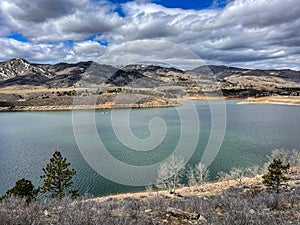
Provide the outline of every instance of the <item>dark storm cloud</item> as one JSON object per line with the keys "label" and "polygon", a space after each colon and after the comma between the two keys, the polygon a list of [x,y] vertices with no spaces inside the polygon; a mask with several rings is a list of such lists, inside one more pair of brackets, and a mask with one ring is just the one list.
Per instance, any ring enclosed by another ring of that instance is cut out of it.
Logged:
{"label": "dark storm cloud", "polygon": [[11,16],[17,20],[21,20],[40,23],[52,18],[56,18],[69,13],[75,10],[75,8],[85,3],[83,1],[67,0],[63,1],[59,0],[36,0],[32,1],[18,0],[10,1],[11,5],[8,9]]}
{"label": "dark storm cloud", "polygon": [[107,32],[112,30],[121,23],[121,19],[117,13],[113,12],[113,6],[107,2],[82,0],[38,0],[34,1],[22,0],[3,0],[0,4],[0,12],[6,22],[14,32],[22,33],[27,38],[33,41],[45,41],[77,40],[84,39],[86,36],[100,33]]}

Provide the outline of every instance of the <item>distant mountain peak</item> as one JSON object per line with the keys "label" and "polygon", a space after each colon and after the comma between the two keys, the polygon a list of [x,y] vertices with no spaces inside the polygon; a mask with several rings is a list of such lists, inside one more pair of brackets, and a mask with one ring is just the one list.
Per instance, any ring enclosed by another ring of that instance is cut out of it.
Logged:
{"label": "distant mountain peak", "polygon": [[0,63],[0,79],[8,79],[16,76],[20,76],[28,74],[32,72],[32,65],[26,60],[22,58],[13,58],[13,59],[3,62]]}
{"label": "distant mountain peak", "polygon": [[13,58],[9,60],[10,62],[15,61],[19,61],[29,63],[26,59],[19,57],[15,58]]}
{"label": "distant mountain peak", "polygon": [[13,65],[26,65],[28,66],[32,64],[25,59],[23,58],[13,58],[3,63],[7,63]]}

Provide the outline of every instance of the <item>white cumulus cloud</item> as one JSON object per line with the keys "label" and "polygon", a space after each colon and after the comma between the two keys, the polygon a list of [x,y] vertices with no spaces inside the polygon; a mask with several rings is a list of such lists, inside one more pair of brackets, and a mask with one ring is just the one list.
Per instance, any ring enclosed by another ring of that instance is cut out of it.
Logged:
{"label": "white cumulus cloud", "polygon": [[[97,1],[85,0],[81,1],[77,0],[38,0],[29,2],[25,0],[2,0],[0,4],[0,29],[1,41],[3,50],[0,55],[2,59],[7,59],[12,56],[24,57],[29,59],[43,61],[54,61],[99,60],[108,64],[124,64],[138,61],[157,60],[162,60],[183,65],[198,66],[199,61],[190,56],[174,50],[170,43],[183,49],[188,49],[208,64],[222,64],[234,66],[257,68],[287,68],[300,70],[299,62],[300,54],[300,7],[299,0],[275,0],[271,1],[267,0],[215,0],[215,5],[228,4],[225,8],[212,7],[204,10],[187,10],[176,8],[168,8],[150,1],[133,1],[119,5],[115,5],[104,0]],[[20,33],[29,40],[28,44],[9,39],[5,36],[12,32]],[[66,45],[64,40],[74,40],[74,45]],[[106,42],[108,46],[103,46],[97,41]],[[123,13],[119,15],[116,11],[118,7]]]}

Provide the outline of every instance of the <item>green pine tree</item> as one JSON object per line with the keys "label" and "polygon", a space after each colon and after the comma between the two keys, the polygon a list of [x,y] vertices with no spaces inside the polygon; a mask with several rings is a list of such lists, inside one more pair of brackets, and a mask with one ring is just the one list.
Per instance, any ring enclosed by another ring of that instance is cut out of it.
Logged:
{"label": "green pine tree", "polygon": [[40,188],[40,192],[43,193],[50,193],[50,196],[54,198],[61,198],[67,194],[71,195],[73,197],[78,197],[79,195],[77,190],[69,190],[73,183],[72,179],[76,172],[74,169],[68,169],[70,163],[68,163],[66,158],[63,158],[60,152],[59,151],[55,151],[51,159],[50,158],[50,163],[46,165],[47,166],[43,168],[44,175],[40,176],[43,180],[43,184]]}
{"label": "green pine tree", "polygon": [[281,186],[288,185],[285,183],[289,180],[288,179],[284,174],[289,168],[290,167],[289,164],[285,165],[283,165],[282,161],[279,159],[274,159],[270,165],[268,167],[268,172],[262,177],[263,179],[263,183],[266,187],[276,191],[276,193],[279,193],[280,189]]}
{"label": "green pine tree", "polygon": [[25,198],[28,203],[33,200],[35,200],[37,195],[37,191],[34,187],[34,186],[30,180],[26,180],[25,178],[18,180],[13,188],[7,191],[6,193],[3,197],[15,196],[21,198]]}

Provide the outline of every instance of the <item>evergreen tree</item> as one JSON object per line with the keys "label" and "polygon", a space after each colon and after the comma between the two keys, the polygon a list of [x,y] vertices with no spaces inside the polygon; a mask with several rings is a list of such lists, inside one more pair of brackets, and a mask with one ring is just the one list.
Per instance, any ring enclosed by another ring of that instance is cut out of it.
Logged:
{"label": "evergreen tree", "polygon": [[280,189],[281,186],[286,185],[286,181],[288,181],[288,178],[283,174],[289,169],[290,165],[289,164],[285,165],[283,165],[282,161],[279,159],[273,159],[272,163],[268,166],[268,172],[264,175],[263,176],[263,184],[267,187],[271,189],[276,190],[276,193],[279,193]]}
{"label": "evergreen tree", "polygon": [[43,184],[40,188],[40,192],[42,193],[46,193],[46,192],[50,193],[50,196],[54,198],[61,198],[67,194],[67,193],[71,195],[73,197],[78,197],[79,195],[77,190],[69,190],[73,183],[72,179],[76,172],[74,169],[68,169],[70,163],[67,163],[67,159],[62,157],[61,153],[59,151],[55,151],[51,159],[50,158],[50,163],[46,165],[47,166],[43,168],[44,175],[40,176],[43,180]]}
{"label": "evergreen tree", "polygon": [[5,195],[3,197],[15,196],[21,198],[25,198],[27,202],[29,202],[36,199],[37,191],[34,187],[34,186],[30,180],[27,180],[23,178],[23,179],[18,180],[13,188],[7,191]]}

